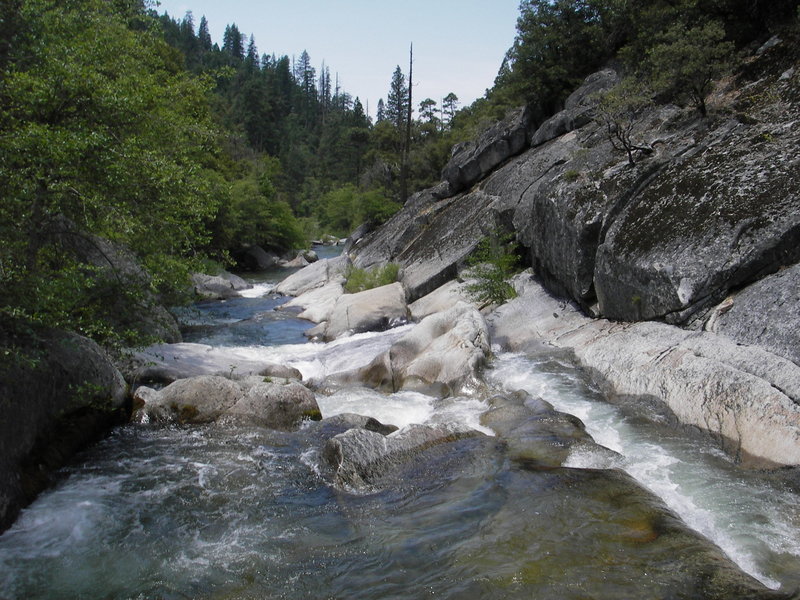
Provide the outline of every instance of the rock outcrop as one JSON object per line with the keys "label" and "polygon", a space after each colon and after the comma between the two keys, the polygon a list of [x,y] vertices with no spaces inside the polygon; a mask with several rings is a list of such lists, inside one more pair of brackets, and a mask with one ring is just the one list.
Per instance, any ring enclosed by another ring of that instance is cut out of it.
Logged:
{"label": "rock outcrop", "polygon": [[510,157],[516,155],[528,146],[532,116],[527,108],[519,108],[509,113],[505,119],[491,127],[474,141],[456,145],[453,149],[451,159],[442,171],[442,180],[448,184],[451,195],[462,191],[481,179]]}
{"label": "rock outcrop", "polygon": [[789,39],[766,50],[741,72],[735,86],[719,94],[716,116],[701,120],[692,111],[671,106],[659,106],[643,116],[633,132],[642,145],[653,148],[631,168],[623,154],[614,150],[600,125],[589,118],[597,101],[593,93],[611,86],[617,76],[607,70],[589,77],[573,95],[564,111],[540,127],[535,146],[505,161],[470,190],[442,200],[433,189],[418,194],[384,226],[362,239],[353,249],[357,266],[393,261],[403,266],[403,280],[413,301],[453,278],[479,240],[499,225],[514,230],[536,272],[550,290],[578,302],[585,310],[611,318],[629,321],[656,319],[679,325],[698,325],[712,308],[730,293],[800,260],[800,196],[797,192],[800,164],[794,155],[800,136],[793,124],[800,115],[800,106],[795,99],[799,76],[783,76],[800,57]]}

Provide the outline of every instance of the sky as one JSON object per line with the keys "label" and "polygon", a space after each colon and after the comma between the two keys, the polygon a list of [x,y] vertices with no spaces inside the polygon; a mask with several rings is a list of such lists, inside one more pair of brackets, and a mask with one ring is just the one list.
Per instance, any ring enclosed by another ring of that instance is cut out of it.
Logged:
{"label": "sky", "polygon": [[333,81],[338,73],[341,88],[361,101],[374,118],[378,99],[386,99],[392,75],[397,65],[408,77],[409,47],[413,43],[413,101],[415,110],[422,99],[431,98],[438,102],[450,92],[455,93],[461,106],[469,105],[491,87],[506,52],[514,40],[519,0],[300,0],[159,0],[158,11],[179,19],[191,10],[197,27],[202,16],[206,16],[213,41],[221,45],[226,24],[235,23],[246,36],[253,34],[259,54],[298,56],[306,49],[318,75],[323,61],[330,69]]}

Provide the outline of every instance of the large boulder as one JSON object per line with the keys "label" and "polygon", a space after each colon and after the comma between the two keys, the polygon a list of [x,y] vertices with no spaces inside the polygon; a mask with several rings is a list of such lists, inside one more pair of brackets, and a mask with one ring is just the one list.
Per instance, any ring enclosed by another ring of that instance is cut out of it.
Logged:
{"label": "large boulder", "polygon": [[401,283],[395,283],[352,294],[346,294],[339,296],[329,316],[324,335],[324,341],[330,341],[346,335],[370,331],[381,331],[406,322],[408,315],[408,310],[405,291]]}
{"label": "large boulder", "polygon": [[20,509],[32,501],[51,482],[50,475],[84,446],[100,438],[115,424],[127,418],[127,389],[123,378],[110,359],[100,347],[89,339],[73,334],[55,331],[37,333],[38,342],[25,350],[34,361],[22,361],[12,372],[8,372],[12,365],[10,361],[3,365],[0,380],[0,403],[3,413],[0,423],[0,532],[8,527],[16,517]]}
{"label": "large boulder", "polygon": [[448,183],[452,192],[456,193],[468,188],[488,174],[499,165],[512,156],[516,155],[527,147],[531,122],[530,111],[526,108],[519,108],[510,112],[504,120],[493,125],[473,142],[465,142],[454,147],[451,158],[442,173],[442,179]]}
{"label": "large boulder", "polygon": [[243,420],[264,427],[281,430],[294,430],[305,420],[321,420],[321,413],[313,393],[300,383],[276,383],[263,381],[254,385],[226,411],[226,417],[239,421]]}
{"label": "large boulder", "polygon": [[277,266],[280,259],[275,253],[265,251],[262,247],[256,245],[248,247],[241,255],[240,260],[246,268],[255,271],[262,271],[274,268]]}
{"label": "large boulder", "polygon": [[382,354],[377,357],[367,366],[348,376],[358,379],[374,387],[394,391],[409,389],[431,392],[440,397],[452,395],[470,395],[483,388],[479,374],[490,352],[488,328],[483,317],[473,306],[460,301],[451,309],[428,316]]}
{"label": "large boulder", "polygon": [[742,346],[721,335],[683,330],[667,324],[650,322],[626,324],[584,317],[577,308],[554,297],[539,286],[530,285],[522,295],[497,310],[490,319],[495,341],[513,350],[527,350],[543,343],[572,351],[579,362],[603,387],[610,398],[640,398],[661,402],[671,410],[680,422],[706,431],[734,458],[746,466],[800,465],[800,366],[756,346]]}
{"label": "large boulder", "polygon": [[447,283],[409,305],[411,317],[416,320],[420,320],[428,316],[451,308],[460,301],[466,302],[470,302],[470,298],[465,288],[465,283],[454,280]]}
{"label": "large boulder", "polygon": [[395,467],[402,463],[411,461],[418,455],[431,447],[452,442],[469,437],[482,436],[481,433],[458,424],[449,423],[432,425],[411,425],[387,436],[381,433],[364,429],[352,429],[331,438],[326,444],[323,451],[323,457],[334,470],[335,483],[341,486],[355,488],[369,486],[385,476]]}
{"label": "large boulder", "polygon": [[241,278],[230,273],[224,272],[216,276],[200,273],[196,273],[191,276],[194,293],[204,299],[225,299],[239,296],[239,291],[253,287]]}
{"label": "large boulder", "polygon": [[349,259],[345,255],[336,258],[319,260],[305,267],[286,278],[274,288],[276,293],[291,296],[296,296],[313,289],[321,287],[327,283],[341,276],[349,263]]}
{"label": "large boulder", "polygon": [[142,266],[138,258],[129,248],[101,237],[81,231],[76,225],[64,217],[57,217],[47,226],[53,229],[52,233],[64,253],[89,266],[97,289],[97,293],[105,293],[106,306],[103,318],[116,329],[134,331],[169,342],[178,342],[182,339],[176,319],[164,306],[161,299],[152,292],[152,278]]}
{"label": "large boulder", "polygon": [[328,320],[338,300],[344,293],[343,285],[345,281],[344,276],[339,276],[320,287],[314,288],[302,293],[279,307],[282,310],[296,308],[303,309],[297,317],[306,319],[315,323],[320,323]]}
{"label": "large boulder", "polygon": [[237,381],[218,376],[201,376],[176,381],[160,391],[144,388],[137,389],[137,399],[143,404],[138,409],[134,419],[140,422],[176,422],[184,424],[201,424],[215,422],[243,422],[273,429],[286,430],[296,429],[305,419],[319,420],[321,414],[313,393],[300,383],[287,381],[275,382],[268,378],[250,377]]}

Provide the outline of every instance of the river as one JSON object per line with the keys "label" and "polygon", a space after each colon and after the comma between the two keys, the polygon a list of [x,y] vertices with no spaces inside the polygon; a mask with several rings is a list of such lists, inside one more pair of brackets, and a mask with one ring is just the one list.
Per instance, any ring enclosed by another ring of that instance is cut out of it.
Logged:
{"label": "river", "polygon": [[[317,396],[324,417],[346,412],[365,414],[396,425],[450,421],[466,423],[489,435],[460,441],[402,468],[392,484],[357,494],[332,487],[318,456],[322,431],[311,424],[295,433],[218,426],[172,427],[128,424],[78,456],[61,472],[58,484],[40,496],[0,538],[0,598],[138,598],[548,598],[696,597],[689,592],[669,589],[672,565],[660,564],[644,543],[621,548],[615,533],[622,519],[599,502],[595,456],[572,454],[566,468],[529,472],[509,464],[478,419],[488,404],[476,399],[441,400],[412,391],[388,395],[360,388]],[[789,591],[800,585],[800,504],[797,491],[777,476],[739,470],[705,438],[674,427],[667,416],[658,411],[609,404],[567,356],[557,352],[528,355],[507,353],[499,349],[485,377],[499,389],[523,389],[582,419],[596,441],[620,453],[619,467],[656,495],[689,526],[717,544],[740,568],[771,588]],[[327,344],[306,344],[301,333],[310,325],[274,308],[284,300],[269,294],[275,275],[259,278],[244,298],[200,305],[188,315],[187,339],[290,364],[311,381],[370,361],[413,325],[382,333],[362,334]]]}

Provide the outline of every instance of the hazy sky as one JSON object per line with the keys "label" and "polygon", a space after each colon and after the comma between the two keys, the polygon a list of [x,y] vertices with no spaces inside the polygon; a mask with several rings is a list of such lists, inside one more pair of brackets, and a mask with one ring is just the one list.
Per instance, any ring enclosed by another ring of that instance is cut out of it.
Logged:
{"label": "hazy sky", "polygon": [[514,40],[519,0],[339,0],[268,0],[259,2],[246,0],[161,0],[157,11],[179,18],[191,9],[197,26],[202,15],[206,15],[212,39],[221,45],[225,25],[235,23],[246,36],[254,35],[259,54],[298,56],[306,49],[318,74],[323,61],[329,66],[333,80],[338,71],[341,87],[353,96],[358,96],[373,117],[378,98],[386,98],[393,70],[399,64],[407,78],[410,42],[414,44],[414,108],[428,96],[438,102],[450,92],[455,92],[463,106],[482,96],[487,88],[491,87],[505,53]]}

